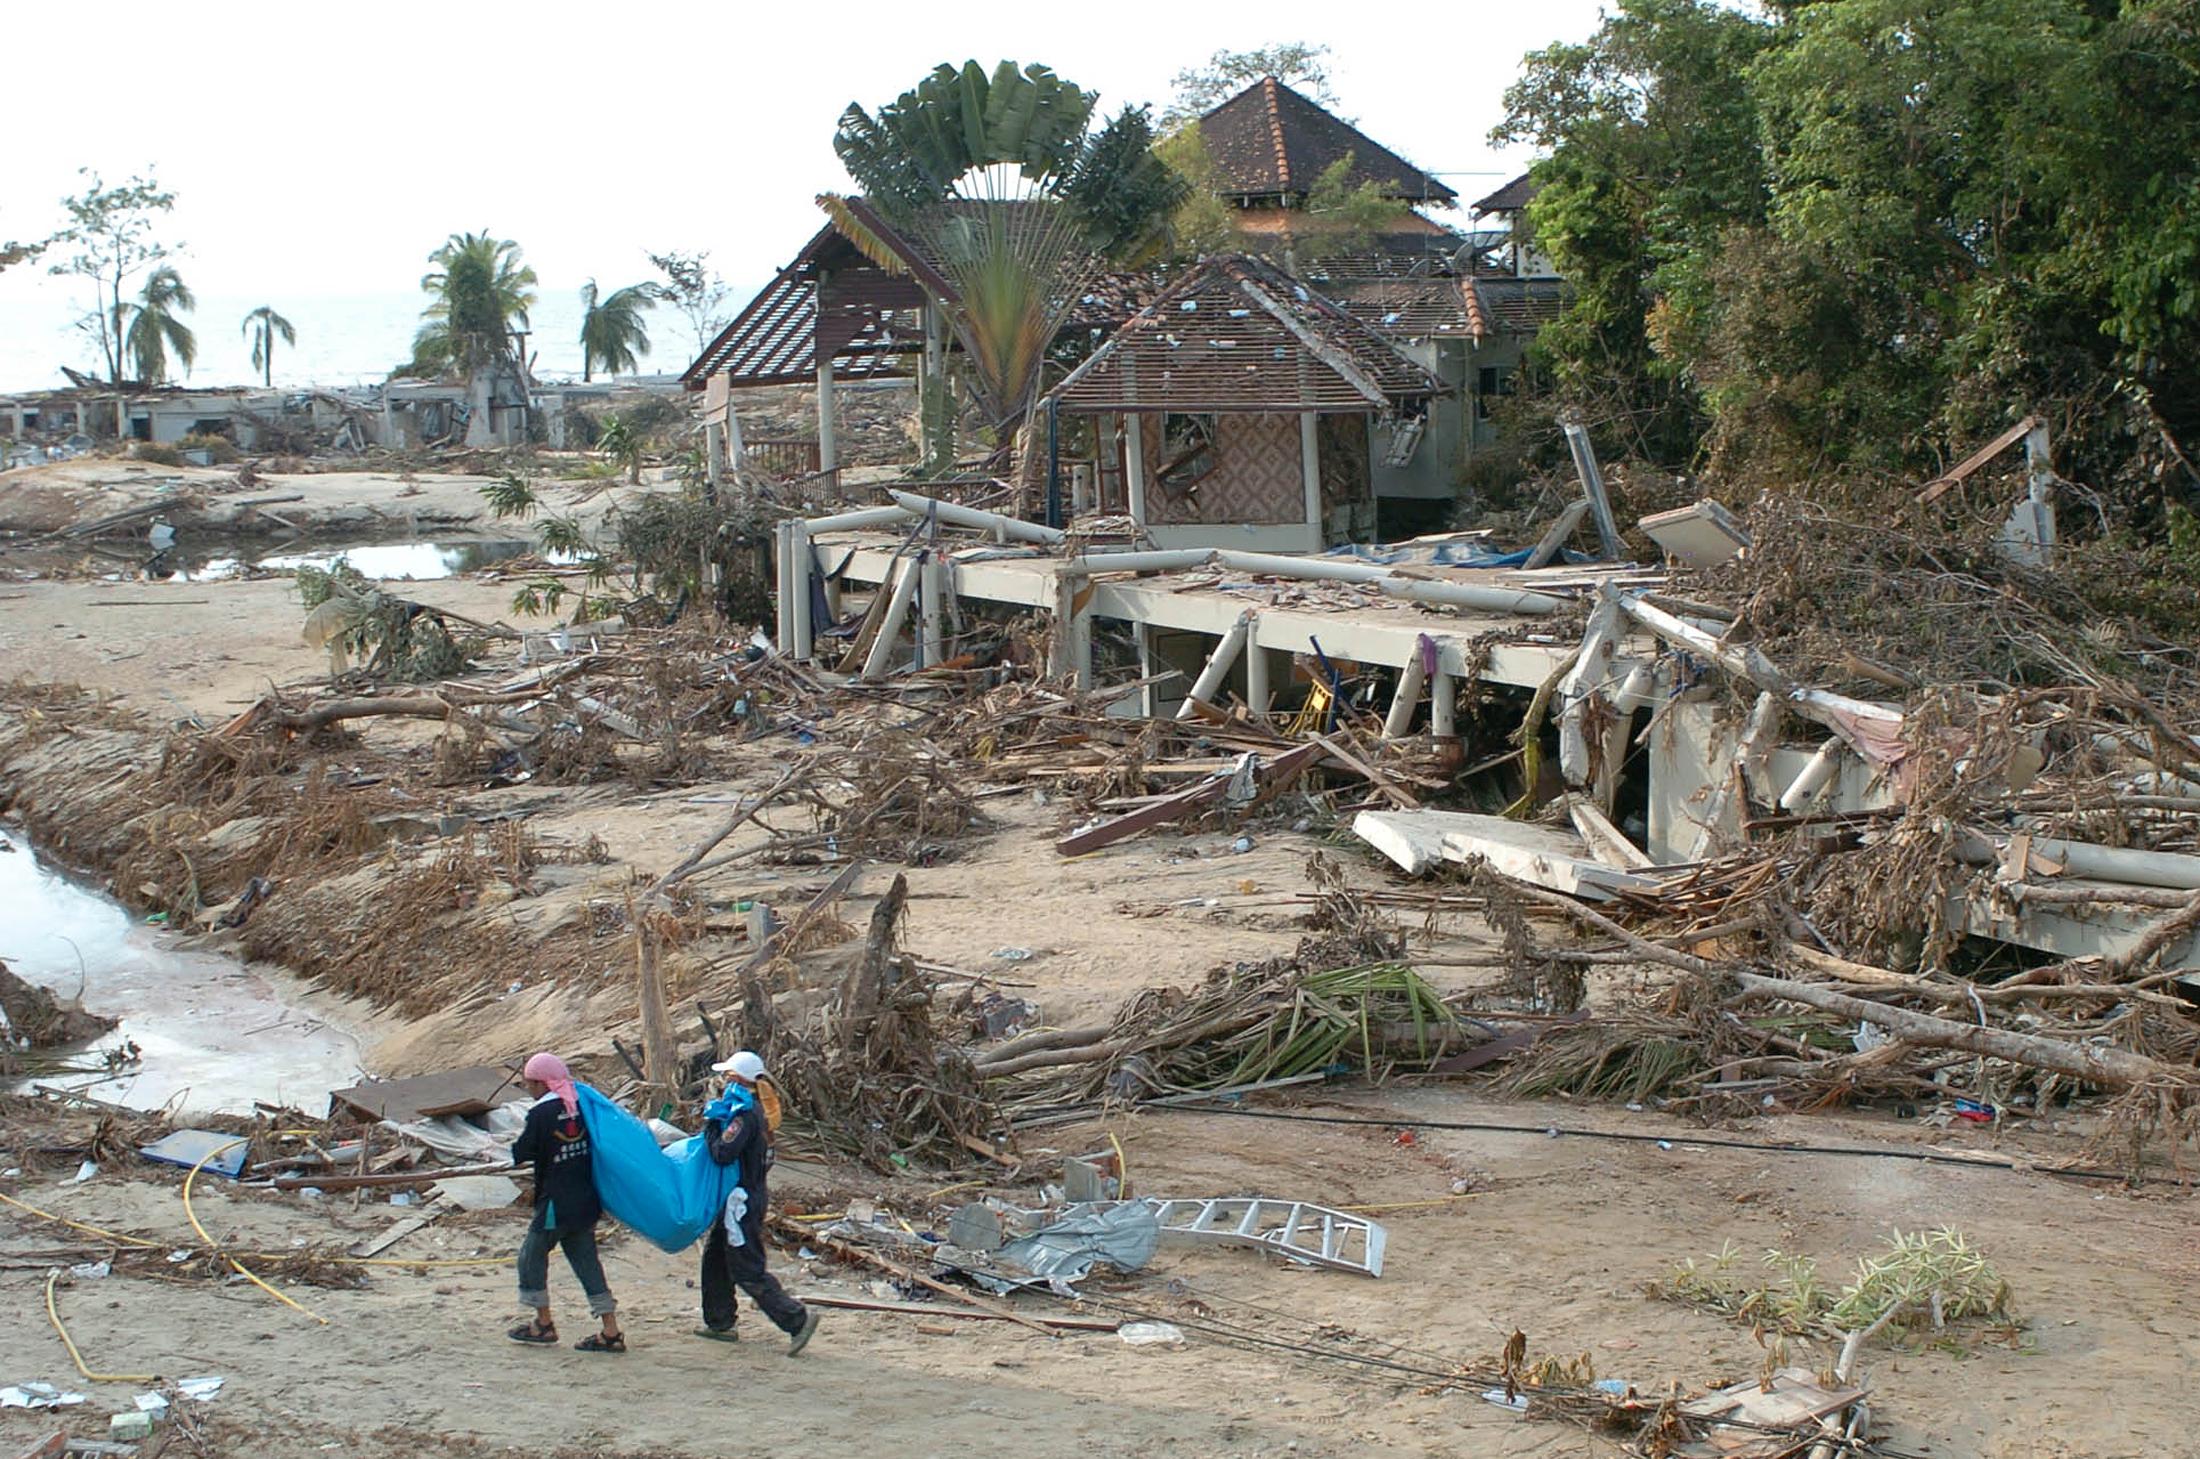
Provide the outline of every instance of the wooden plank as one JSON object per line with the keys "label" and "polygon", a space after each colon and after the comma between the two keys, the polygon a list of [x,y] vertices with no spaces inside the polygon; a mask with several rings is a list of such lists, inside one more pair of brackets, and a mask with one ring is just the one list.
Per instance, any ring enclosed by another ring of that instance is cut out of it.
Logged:
{"label": "wooden plank", "polygon": [[[1115,819],[1082,829],[1058,840],[1055,849],[1062,856],[1077,856],[1093,852],[1143,831],[1178,820],[1199,807],[1220,799],[1231,778],[1225,773]],[[1318,741],[1286,752],[1255,770],[1258,778],[1273,785],[1297,775],[1321,753],[1325,745]]]}
{"label": "wooden plank", "polygon": [[513,1083],[511,1072],[498,1066],[481,1065],[407,1078],[371,1082],[331,1092],[332,1114],[340,1106],[363,1119],[402,1122],[448,1114],[461,1115],[486,1113]]}
{"label": "wooden plank", "polygon": [[[806,1292],[794,1294],[802,1304],[838,1309],[876,1312],[933,1318],[992,1321],[1011,1320],[1001,1314],[970,1308],[944,1307],[938,1304],[920,1303],[898,1303]],[[1050,1328],[1072,1331],[1114,1332],[1121,1326],[1120,1319],[1072,1317],[1035,1316],[1029,1319]]]}
{"label": "wooden plank", "polygon": [[401,1240],[433,1223],[443,1213],[436,1209],[398,1221],[378,1236],[356,1243],[348,1249],[348,1255],[357,1259],[366,1259],[378,1256]]}
{"label": "wooden plank", "polygon": [[[1016,1323],[1051,1339],[1057,1339],[1059,1335],[1037,1321],[1002,1304],[955,1287],[863,1247],[796,1227],[789,1232],[800,1239],[826,1248],[857,1262],[868,1264],[939,1293],[970,1308]],[[774,1225],[779,1224],[783,1218],[773,1217]]]}
{"label": "wooden plank", "polygon": [[1523,570],[1531,571],[1543,568],[1555,560],[1567,541],[1579,527],[1590,506],[1586,497],[1580,497],[1569,503],[1552,522],[1522,565]]}

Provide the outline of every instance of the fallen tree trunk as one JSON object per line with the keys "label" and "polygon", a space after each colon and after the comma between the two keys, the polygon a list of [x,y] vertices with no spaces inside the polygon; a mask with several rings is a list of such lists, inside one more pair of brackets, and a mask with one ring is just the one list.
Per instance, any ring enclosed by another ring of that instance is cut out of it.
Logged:
{"label": "fallen tree trunk", "polygon": [[1731,974],[1746,996],[1795,1002],[1861,1021],[1868,1020],[1904,1042],[1983,1055],[2112,1087],[2157,1083],[2192,1085],[2200,1069],[2176,1066],[2122,1050],[1955,1022],[1792,981],[1736,970]]}

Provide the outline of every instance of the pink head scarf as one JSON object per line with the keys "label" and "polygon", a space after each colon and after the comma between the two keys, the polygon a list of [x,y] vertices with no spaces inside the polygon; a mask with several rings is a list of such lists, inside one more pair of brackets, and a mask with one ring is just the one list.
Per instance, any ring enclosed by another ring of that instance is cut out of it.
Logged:
{"label": "pink head scarf", "polygon": [[568,1115],[578,1114],[577,1092],[569,1069],[562,1059],[548,1052],[538,1052],[529,1058],[523,1068],[524,1077],[544,1084],[560,1098]]}

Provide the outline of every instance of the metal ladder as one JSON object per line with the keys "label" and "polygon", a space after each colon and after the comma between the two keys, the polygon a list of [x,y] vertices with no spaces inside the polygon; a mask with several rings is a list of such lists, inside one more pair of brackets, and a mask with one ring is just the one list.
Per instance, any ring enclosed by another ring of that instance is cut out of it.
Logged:
{"label": "metal ladder", "polygon": [[1198,1199],[1147,1198],[1143,1203],[1154,1210],[1163,1242],[1253,1247],[1310,1265],[1380,1277],[1386,1234],[1383,1227],[1362,1217],[1308,1203],[1253,1197]]}

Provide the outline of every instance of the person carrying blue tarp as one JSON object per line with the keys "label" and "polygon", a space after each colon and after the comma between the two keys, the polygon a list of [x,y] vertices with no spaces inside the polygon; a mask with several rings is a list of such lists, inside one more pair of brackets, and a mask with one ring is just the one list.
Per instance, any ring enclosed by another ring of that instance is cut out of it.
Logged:
{"label": "person carrying blue tarp", "polygon": [[762,1058],[746,1049],[711,1067],[729,1078],[725,1092],[705,1108],[704,1146],[713,1162],[734,1176],[721,1213],[706,1235],[701,1267],[702,1337],[725,1342],[737,1341],[736,1286],[789,1338],[788,1356],[796,1356],[809,1344],[820,1316],[790,1296],[766,1268],[764,1225],[768,1200],[767,1173],[771,1160],[771,1118],[760,1085],[768,1077]]}
{"label": "person carrying blue tarp", "polygon": [[511,1149],[514,1165],[533,1165],[534,1214],[517,1259],[520,1304],[534,1309],[534,1316],[507,1333],[515,1343],[550,1346],[559,1341],[546,1290],[550,1248],[561,1247],[587,1298],[590,1312],[601,1318],[601,1331],[575,1344],[581,1352],[624,1353],[626,1347],[597,1248],[594,1230],[604,1210],[597,1192],[589,1127],[582,1117],[579,1094],[565,1062],[545,1051],[532,1056],[523,1067],[523,1085],[534,1098],[521,1133]]}

